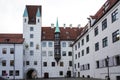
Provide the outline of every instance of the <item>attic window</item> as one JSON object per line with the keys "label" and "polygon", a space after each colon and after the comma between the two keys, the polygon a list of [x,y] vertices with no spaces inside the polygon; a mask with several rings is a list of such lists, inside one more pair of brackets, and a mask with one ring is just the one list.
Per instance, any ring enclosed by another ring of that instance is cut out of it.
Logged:
{"label": "attic window", "polygon": [[66,34],[69,34],[69,32],[66,32]]}
{"label": "attic window", "polygon": [[9,42],[11,40],[9,39],[5,39],[5,42]]}
{"label": "attic window", "polygon": [[45,32],[42,33],[45,34]]}
{"label": "attic window", "polygon": [[67,39],[70,39],[70,36],[67,36]]}
{"label": "attic window", "polygon": [[33,18],[32,16],[31,21],[34,22],[34,17]]}
{"label": "attic window", "polygon": [[109,1],[107,1],[104,5],[103,7],[105,12],[108,8],[109,6]]}
{"label": "attic window", "polygon": [[74,31],[77,31],[75,28]]}
{"label": "attic window", "polygon": [[45,36],[43,36],[43,39],[45,39]]}

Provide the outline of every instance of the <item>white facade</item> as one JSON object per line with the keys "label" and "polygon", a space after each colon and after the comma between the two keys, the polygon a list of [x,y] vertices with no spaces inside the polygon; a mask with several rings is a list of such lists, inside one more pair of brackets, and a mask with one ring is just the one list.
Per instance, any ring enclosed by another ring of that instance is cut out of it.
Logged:
{"label": "white facade", "polygon": [[[11,78],[14,79],[23,79],[23,44],[0,44],[0,76],[2,76],[6,78],[7,77],[8,79],[8,76],[11,80]],[[15,71],[15,77],[14,74],[14,69]]]}
{"label": "white facade", "polygon": [[25,74],[24,78],[27,77],[27,73],[32,70],[36,72],[35,75],[37,72],[37,77],[41,77],[41,60],[42,62],[41,57],[41,26],[42,24],[41,19],[42,21],[41,17],[36,15],[36,23],[34,24],[28,24],[29,22],[29,17],[27,16],[23,16],[23,38],[25,38],[24,45],[24,65],[25,63],[24,68],[24,76]]}
{"label": "white facade", "polygon": [[[72,41],[61,41],[61,58],[59,62],[58,61],[58,65],[54,58],[54,41],[43,41],[41,42],[45,44],[43,45],[42,45],[42,77],[46,76],[43,74],[48,73],[49,75],[49,77],[66,77],[67,75],[67,71],[70,70],[71,72],[71,77],[73,75],[72,72],[72,47],[68,46],[71,44],[68,44]],[[45,62],[47,62],[47,66],[44,66],[43,62],[44,63]],[[52,62],[56,64],[53,66],[52,67]],[[52,44],[50,47],[49,42],[53,43]],[[63,44],[63,43],[65,43],[64,47]],[[71,64],[70,62],[71,60]],[[60,73],[61,71],[61,75]]]}
{"label": "white facade", "polygon": [[[110,80],[117,80],[118,75],[120,78],[120,48],[119,50],[120,44],[120,36],[119,38],[120,32],[120,13],[120,2],[118,2],[115,6],[110,9],[103,17],[90,28],[89,28],[87,33],[86,33],[75,43],[73,47],[74,47],[74,73],[75,71],[77,78],[78,76],[83,77],[89,77],[100,78],[105,79],[108,74],[108,68],[106,66],[107,63],[105,62],[108,55],[109,59],[109,70]],[[102,29],[102,24],[105,19],[107,20],[107,27],[104,29]],[[112,17],[111,17],[114,13],[116,17],[112,23]],[[86,36],[89,35],[89,40],[90,41],[86,42]],[[98,35],[97,33],[95,37],[95,29],[97,29],[98,27]],[[89,53],[86,53],[87,49],[85,48],[89,47]],[[82,39],[84,39],[84,45],[81,45],[82,43]],[[114,43],[113,41],[113,35],[114,37],[116,36]],[[97,48],[96,50],[94,49],[98,46],[99,47],[99,49]],[[80,41],[80,49],[79,47],[78,49],[79,44]],[[84,53],[82,53],[82,50],[84,50]],[[80,55],[79,57],[79,53],[80,51]],[[95,43],[96,45],[96,47],[95,48]],[[98,45],[97,45],[96,43],[98,43]],[[77,73],[80,72],[80,74]]]}

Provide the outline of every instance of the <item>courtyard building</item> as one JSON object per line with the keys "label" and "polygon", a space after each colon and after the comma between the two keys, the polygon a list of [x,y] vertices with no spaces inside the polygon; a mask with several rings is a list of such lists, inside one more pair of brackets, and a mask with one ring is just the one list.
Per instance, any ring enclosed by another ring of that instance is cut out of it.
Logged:
{"label": "courtyard building", "polygon": [[62,25],[64,26],[59,26],[59,21],[58,17],[56,20],[56,24],[51,24],[51,26],[42,26],[42,13],[42,6],[38,5],[26,5],[25,8],[23,15],[23,33],[21,34],[10,34],[6,33],[0,34],[0,76],[7,78],[14,79],[22,79],[43,78],[54,78],[61,77],[59,78],[68,77],[77,77],[98,78],[105,79],[109,77],[110,79],[111,80],[119,80],[120,78],[120,45],[120,18],[120,1],[118,0],[107,0],[103,5],[96,13],[95,15],[91,16],[88,19],[88,23],[83,27],[79,27],[81,26],[73,27],[71,23],[70,26],[66,26],[66,24]]}

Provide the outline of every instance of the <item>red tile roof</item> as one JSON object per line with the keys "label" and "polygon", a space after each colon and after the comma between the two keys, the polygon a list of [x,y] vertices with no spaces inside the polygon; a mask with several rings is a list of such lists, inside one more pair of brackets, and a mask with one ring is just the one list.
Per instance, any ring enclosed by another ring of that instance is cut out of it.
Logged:
{"label": "red tile roof", "polygon": [[97,20],[97,21],[110,10],[119,0],[107,0],[103,5],[97,12],[94,16],[89,16],[92,18]]}
{"label": "red tile roof", "polygon": [[[98,21],[99,21],[100,17],[101,19],[113,6],[120,0],[107,0],[104,4],[97,12],[94,16],[90,16],[91,18],[96,20],[94,24]],[[77,37],[74,43],[74,44],[85,34],[88,30],[88,23],[87,26],[86,24],[84,28],[83,26],[83,28],[80,35]]]}
{"label": "red tile roof", "polygon": [[22,44],[24,40],[23,37],[23,35],[21,34],[0,34],[0,44],[14,44],[12,43],[18,44]]}
{"label": "red tile roof", "polygon": [[42,16],[42,6],[30,5],[26,5],[26,6],[28,13],[28,17],[29,19],[28,24],[35,24],[36,22],[36,14],[39,7],[40,12],[40,16]]}
{"label": "red tile roof", "polygon": [[[67,40],[65,41],[70,40],[75,40],[76,39],[79,34],[80,36],[80,34],[82,30],[82,28],[74,27],[70,28],[70,27],[63,28],[65,27],[60,27],[60,39],[63,40]],[[42,27],[42,40],[54,40],[54,36],[55,28],[47,27]]]}

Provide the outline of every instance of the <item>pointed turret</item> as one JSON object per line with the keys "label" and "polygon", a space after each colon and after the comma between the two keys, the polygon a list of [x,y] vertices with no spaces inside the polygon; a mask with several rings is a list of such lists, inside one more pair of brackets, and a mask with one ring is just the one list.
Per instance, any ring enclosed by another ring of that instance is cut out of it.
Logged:
{"label": "pointed turret", "polygon": [[39,7],[36,14],[36,17],[40,17],[40,12]]}
{"label": "pointed turret", "polygon": [[55,33],[58,32],[60,32],[58,21],[58,19],[57,17],[56,26]]}
{"label": "pointed turret", "polygon": [[24,12],[23,17],[28,17],[28,15],[27,8],[25,8]]}
{"label": "pointed turret", "polygon": [[54,57],[58,65],[59,60],[60,62],[61,56],[61,49],[60,45],[61,47],[60,42],[60,31],[58,23],[58,18],[56,22],[55,35],[55,39],[54,46],[54,50],[55,54],[54,52]]}

